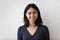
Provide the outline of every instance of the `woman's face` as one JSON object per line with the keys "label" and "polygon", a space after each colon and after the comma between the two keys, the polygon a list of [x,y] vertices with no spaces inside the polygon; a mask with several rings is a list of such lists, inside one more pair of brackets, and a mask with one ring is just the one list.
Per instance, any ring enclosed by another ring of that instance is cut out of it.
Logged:
{"label": "woman's face", "polygon": [[38,16],[38,14],[37,10],[33,8],[29,8],[27,12],[26,11],[26,16],[29,21],[29,23],[34,23]]}

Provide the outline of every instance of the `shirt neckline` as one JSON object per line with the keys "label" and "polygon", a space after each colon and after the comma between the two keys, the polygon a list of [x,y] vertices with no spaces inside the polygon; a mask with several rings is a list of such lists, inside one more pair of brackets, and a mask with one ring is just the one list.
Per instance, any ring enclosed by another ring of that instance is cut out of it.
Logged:
{"label": "shirt neckline", "polygon": [[36,32],[32,35],[29,33],[26,27],[24,27],[26,32],[28,36],[33,37],[37,34],[39,27],[37,28]]}

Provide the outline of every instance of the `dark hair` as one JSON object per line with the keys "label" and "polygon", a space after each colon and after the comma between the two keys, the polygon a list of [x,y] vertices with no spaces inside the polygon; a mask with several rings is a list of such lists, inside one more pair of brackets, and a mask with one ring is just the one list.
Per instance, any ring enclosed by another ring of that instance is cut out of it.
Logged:
{"label": "dark hair", "polygon": [[33,7],[32,8],[36,9],[38,13],[38,17],[35,22],[35,25],[38,26],[42,25],[42,20],[40,14],[40,12],[38,8],[35,4],[31,3],[33,4],[28,4],[25,9],[24,12],[24,26],[27,27],[29,26],[29,21],[26,16],[26,12],[30,9],[29,8]]}

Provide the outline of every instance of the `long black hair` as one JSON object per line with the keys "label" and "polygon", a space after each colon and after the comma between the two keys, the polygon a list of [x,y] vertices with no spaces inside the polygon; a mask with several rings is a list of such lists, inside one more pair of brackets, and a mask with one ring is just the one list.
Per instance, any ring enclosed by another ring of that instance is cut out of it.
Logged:
{"label": "long black hair", "polygon": [[42,21],[39,9],[33,2],[32,4],[28,4],[25,9],[24,12],[24,26],[27,27],[29,26],[29,21],[26,16],[26,14],[29,9],[29,8],[33,7],[32,8],[36,9],[38,13],[38,17],[35,22],[36,27],[37,26],[42,25]]}

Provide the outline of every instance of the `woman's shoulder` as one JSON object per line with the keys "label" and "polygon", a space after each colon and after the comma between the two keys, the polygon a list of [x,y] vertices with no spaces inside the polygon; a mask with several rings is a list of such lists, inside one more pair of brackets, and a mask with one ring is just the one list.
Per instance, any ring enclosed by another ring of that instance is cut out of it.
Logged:
{"label": "woman's shoulder", "polygon": [[43,29],[47,29],[49,28],[45,25],[44,25],[39,26]]}
{"label": "woman's shoulder", "polygon": [[45,25],[40,25],[43,27],[47,28],[47,26]]}
{"label": "woman's shoulder", "polygon": [[21,25],[23,26],[19,26],[18,30],[23,30],[23,27],[25,26]]}

